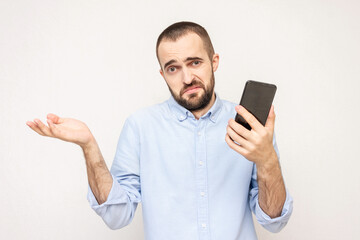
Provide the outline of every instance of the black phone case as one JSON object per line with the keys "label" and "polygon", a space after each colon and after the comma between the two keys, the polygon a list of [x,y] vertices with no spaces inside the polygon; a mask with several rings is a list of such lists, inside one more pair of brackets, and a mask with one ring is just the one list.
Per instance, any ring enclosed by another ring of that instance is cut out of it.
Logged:
{"label": "black phone case", "polygon": [[[267,83],[250,80],[248,80],[245,85],[242,96],[239,104],[246,108],[261,124],[265,126],[266,121],[274,98],[277,89],[276,85]],[[235,121],[242,125],[249,130],[251,130],[251,126],[247,123],[243,117],[237,114],[235,115]]]}

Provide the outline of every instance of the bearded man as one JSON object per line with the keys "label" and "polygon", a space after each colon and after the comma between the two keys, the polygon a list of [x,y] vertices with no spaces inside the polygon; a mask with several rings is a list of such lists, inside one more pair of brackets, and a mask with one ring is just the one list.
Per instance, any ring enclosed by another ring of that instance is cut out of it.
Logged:
{"label": "bearded man", "polygon": [[[219,66],[219,55],[215,53],[209,35],[202,26],[191,22],[178,22],[165,29],[158,38],[156,52],[160,67],[160,73],[168,86],[171,96],[167,101],[138,111],[127,118],[120,135],[114,160],[110,171],[107,167],[94,137],[84,122],[68,118],[62,118],[50,113],[47,118],[48,126],[37,120],[27,123],[33,130],[42,135],[53,137],[78,144],[83,150],[86,162],[89,185],[88,198],[91,206],[111,229],[121,228],[129,224],[133,219],[138,203],[142,203],[145,239],[152,240],[167,240],[171,239],[188,240],[222,239],[248,240],[257,239],[252,219],[252,211],[259,223],[271,232],[278,232],[286,225],[292,212],[292,199],[285,187],[280,167],[278,150],[274,136],[275,113],[272,106],[265,127],[260,123],[244,107],[221,99],[214,91],[215,81],[214,73]],[[233,119],[237,112],[251,125],[251,131],[236,123]]]}

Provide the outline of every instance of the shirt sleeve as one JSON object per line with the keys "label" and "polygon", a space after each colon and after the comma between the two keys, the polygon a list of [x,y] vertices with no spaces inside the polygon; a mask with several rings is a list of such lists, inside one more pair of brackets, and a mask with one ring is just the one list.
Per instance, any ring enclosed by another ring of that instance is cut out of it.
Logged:
{"label": "shirt sleeve", "polygon": [[100,205],[98,203],[89,185],[88,190],[87,198],[91,207],[103,220],[110,229],[119,229],[129,224],[133,219],[137,206],[141,201],[140,179],[139,172],[139,135],[134,123],[127,119],[124,125],[118,141],[116,152],[110,171],[113,179],[113,183],[110,192],[106,201]]}
{"label": "shirt sleeve", "polygon": [[[261,208],[259,204],[258,197],[258,190],[257,176],[256,165],[254,164],[250,189],[249,198],[251,210],[253,211],[256,218],[259,223],[270,232],[278,232],[285,227],[292,213],[293,205],[293,200],[289,193],[288,189],[286,189],[286,199],[282,211],[281,216],[274,218],[269,217]],[[273,141],[274,147],[279,159],[280,159],[279,153],[276,142],[275,136]]]}

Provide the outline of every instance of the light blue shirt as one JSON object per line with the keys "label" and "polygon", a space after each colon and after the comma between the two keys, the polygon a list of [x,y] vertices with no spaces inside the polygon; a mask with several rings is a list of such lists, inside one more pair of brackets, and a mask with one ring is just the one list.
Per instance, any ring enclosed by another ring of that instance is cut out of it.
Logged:
{"label": "light blue shirt", "polygon": [[[286,199],[281,216],[273,219],[263,212],[258,203],[258,188],[255,164],[247,160],[241,155],[230,148],[225,141],[226,129],[229,119],[235,117],[235,104],[221,99],[216,95],[216,101],[209,111],[197,121],[192,113],[178,104],[172,97],[167,101],[139,111],[133,114],[126,120],[119,138],[115,157],[111,168],[111,172],[114,181],[107,201],[99,206],[90,188],[88,194],[90,205],[111,229],[116,229],[126,226],[132,221],[138,202],[142,204],[145,239],[150,240],[225,240],[248,240],[257,239],[252,220],[252,211],[260,224],[270,231],[278,232],[287,224],[292,211],[292,198],[286,192]],[[274,148],[279,155],[274,137]]]}

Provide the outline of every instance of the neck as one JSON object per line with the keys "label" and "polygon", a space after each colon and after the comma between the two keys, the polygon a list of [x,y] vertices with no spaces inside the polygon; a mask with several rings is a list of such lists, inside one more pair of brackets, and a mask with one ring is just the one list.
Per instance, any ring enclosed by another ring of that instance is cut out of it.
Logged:
{"label": "neck", "polygon": [[210,101],[208,105],[204,108],[200,110],[195,111],[191,111],[191,112],[195,117],[197,120],[206,113],[207,113],[210,108],[212,107],[215,102],[216,99],[215,92],[214,92]]}

